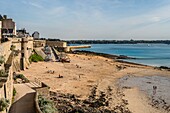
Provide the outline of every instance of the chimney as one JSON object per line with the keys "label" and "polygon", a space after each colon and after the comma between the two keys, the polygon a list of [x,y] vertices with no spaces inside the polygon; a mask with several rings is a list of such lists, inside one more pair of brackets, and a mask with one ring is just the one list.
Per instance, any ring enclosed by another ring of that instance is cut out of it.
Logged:
{"label": "chimney", "polygon": [[3,15],[3,18],[6,19],[7,19],[7,15]]}

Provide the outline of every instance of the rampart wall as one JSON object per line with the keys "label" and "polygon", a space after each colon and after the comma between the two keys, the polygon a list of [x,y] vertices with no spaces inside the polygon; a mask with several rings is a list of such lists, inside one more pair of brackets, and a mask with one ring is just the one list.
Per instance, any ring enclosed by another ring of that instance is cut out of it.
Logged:
{"label": "rampart wall", "polygon": [[54,46],[61,47],[67,47],[67,42],[57,41],[46,41],[46,44],[49,46],[56,47]]}
{"label": "rampart wall", "polygon": [[0,55],[3,55],[5,58],[5,63],[7,61],[9,56],[11,52],[10,48],[12,43],[12,41],[6,41],[8,42],[1,43],[0,46]]}

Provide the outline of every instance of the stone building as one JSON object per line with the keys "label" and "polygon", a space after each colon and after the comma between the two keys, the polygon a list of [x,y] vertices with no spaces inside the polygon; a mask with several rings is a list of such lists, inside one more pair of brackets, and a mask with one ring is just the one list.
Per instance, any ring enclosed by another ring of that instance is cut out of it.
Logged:
{"label": "stone building", "polygon": [[16,25],[14,21],[12,20],[14,19],[8,18],[7,19],[7,15],[2,16],[4,17],[0,16],[1,23],[2,21],[2,26],[1,30],[2,34],[1,33],[2,38],[12,37],[16,36]]}
{"label": "stone building", "polygon": [[1,31],[2,27],[2,21],[0,21],[0,42],[1,44],[2,35]]}
{"label": "stone building", "polygon": [[38,31],[35,31],[32,35],[33,38],[35,39],[39,39],[39,35],[40,35]]}
{"label": "stone building", "polygon": [[16,33],[18,38],[26,37],[30,37],[30,35],[26,30],[25,28],[15,31],[18,33]]}

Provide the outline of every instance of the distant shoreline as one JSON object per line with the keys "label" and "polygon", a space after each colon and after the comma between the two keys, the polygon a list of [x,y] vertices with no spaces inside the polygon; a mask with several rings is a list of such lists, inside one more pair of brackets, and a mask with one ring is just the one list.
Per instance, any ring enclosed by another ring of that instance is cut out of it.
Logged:
{"label": "distant shoreline", "polygon": [[170,40],[63,40],[65,41],[69,44],[168,44],[169,45],[170,44]]}

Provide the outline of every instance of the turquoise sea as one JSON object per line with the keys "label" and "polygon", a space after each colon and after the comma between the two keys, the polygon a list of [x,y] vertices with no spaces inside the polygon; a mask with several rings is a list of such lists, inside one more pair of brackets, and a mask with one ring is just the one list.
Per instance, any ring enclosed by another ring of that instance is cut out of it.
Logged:
{"label": "turquoise sea", "polygon": [[81,50],[84,50],[96,52],[111,54],[120,55],[124,55],[134,57],[139,59],[131,60],[126,60],[129,61],[148,65],[157,66],[166,66],[170,67],[170,45],[166,44],[92,44],[92,46],[91,48],[83,49]]}

